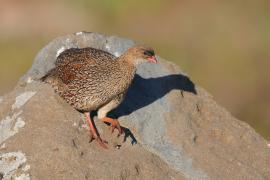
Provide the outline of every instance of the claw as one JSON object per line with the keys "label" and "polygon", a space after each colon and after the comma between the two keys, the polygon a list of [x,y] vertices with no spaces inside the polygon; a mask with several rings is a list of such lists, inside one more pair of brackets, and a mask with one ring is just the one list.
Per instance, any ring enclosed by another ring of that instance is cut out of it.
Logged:
{"label": "claw", "polygon": [[120,136],[123,132],[121,127],[118,121],[116,120],[114,120],[111,125],[112,129],[112,134],[114,131],[114,129],[117,129],[119,133],[118,136]]}
{"label": "claw", "polygon": [[100,146],[106,149],[108,149],[108,147],[104,144],[106,143],[107,145],[108,142],[104,140],[103,140],[99,137],[97,137],[96,140]]}
{"label": "claw", "polygon": [[89,142],[90,144],[93,140],[97,140],[95,141],[102,147],[106,149],[108,149],[108,147],[104,144],[108,144],[108,142],[104,140],[103,140],[99,137],[101,136],[95,137],[94,136],[91,132],[90,134],[90,138]]}
{"label": "claw", "polygon": [[102,119],[102,121],[110,123],[112,128],[111,132],[113,133],[115,128],[116,129],[119,131],[118,137],[123,133],[122,129],[118,121],[119,120],[109,118],[107,117],[106,117]]}
{"label": "claw", "polygon": [[95,139],[92,133],[90,131],[90,138],[89,143],[90,143]]}

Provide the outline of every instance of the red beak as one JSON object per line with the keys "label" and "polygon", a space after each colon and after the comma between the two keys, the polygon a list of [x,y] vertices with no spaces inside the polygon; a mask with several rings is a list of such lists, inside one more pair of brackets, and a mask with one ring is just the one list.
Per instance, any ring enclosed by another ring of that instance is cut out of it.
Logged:
{"label": "red beak", "polygon": [[147,58],[150,62],[155,63],[157,63],[157,60],[155,56],[150,56],[152,57]]}

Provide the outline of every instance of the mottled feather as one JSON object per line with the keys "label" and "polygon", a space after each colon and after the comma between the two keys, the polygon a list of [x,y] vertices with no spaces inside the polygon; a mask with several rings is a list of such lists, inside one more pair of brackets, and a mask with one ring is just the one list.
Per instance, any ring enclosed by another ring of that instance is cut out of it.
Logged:
{"label": "mottled feather", "polygon": [[135,74],[135,67],[132,65],[124,61],[119,61],[115,60],[116,57],[104,51],[92,48],[87,48],[79,49],[73,48],[65,51],[59,55],[55,63],[56,67],[47,74],[43,80],[53,86],[56,92],[75,108],[82,111],[89,111],[94,110],[115,99],[118,99],[119,103],[122,101],[123,97],[129,86]]}
{"label": "mottled feather", "polygon": [[55,68],[48,72],[41,80],[52,85],[56,92],[72,106],[76,109],[82,111],[90,111],[102,108],[102,112],[103,116],[113,108],[117,107],[122,101],[134,77],[137,65],[149,58],[153,58],[154,54],[154,49],[141,45],[130,48],[119,57],[116,58],[115,56],[107,52],[93,48],[81,48],[83,49],[75,48],[67,49],[58,56],[55,64]]}

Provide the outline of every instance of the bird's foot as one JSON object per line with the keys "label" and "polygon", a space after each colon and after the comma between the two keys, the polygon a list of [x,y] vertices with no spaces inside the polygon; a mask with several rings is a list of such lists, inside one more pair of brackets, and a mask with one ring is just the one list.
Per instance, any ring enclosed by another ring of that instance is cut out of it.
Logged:
{"label": "bird's foot", "polygon": [[112,134],[116,128],[117,129],[119,133],[118,135],[120,136],[123,132],[123,131],[118,120],[114,120],[111,125],[112,129]]}
{"label": "bird's foot", "polygon": [[107,142],[101,139],[97,131],[93,121],[90,116],[90,112],[86,112],[85,114],[87,122],[89,126],[90,130],[90,139],[91,137],[90,142],[92,142],[95,138],[96,140],[100,146],[106,149],[108,149],[108,148],[105,144],[106,142],[107,144]]}
{"label": "bird's foot", "polygon": [[100,146],[106,149],[107,149],[109,148],[105,145],[108,144],[108,142],[104,140],[99,137],[97,137],[96,140]]}
{"label": "bird's foot", "polygon": [[112,130],[112,134],[116,128],[117,129],[119,133],[118,136],[120,136],[123,132],[123,131],[118,120],[106,117],[102,119],[102,121],[110,123]]}
{"label": "bird's foot", "polygon": [[107,149],[109,148],[105,145],[109,143],[105,140],[101,139],[101,137],[100,136],[96,136],[96,138],[90,131],[90,139],[89,143],[90,143],[94,140],[96,140],[97,143],[102,147],[106,149]]}

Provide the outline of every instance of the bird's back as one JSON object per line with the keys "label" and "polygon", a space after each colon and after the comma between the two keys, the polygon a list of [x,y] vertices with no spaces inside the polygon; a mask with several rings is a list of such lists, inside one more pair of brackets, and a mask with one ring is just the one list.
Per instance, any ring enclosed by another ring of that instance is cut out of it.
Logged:
{"label": "bird's back", "polygon": [[131,67],[123,67],[127,64],[122,64],[117,61],[116,57],[111,54],[104,51],[92,48],[85,48],[81,49],[75,48],[71,48],[61,53],[58,57],[55,64],[57,66],[49,72],[43,79],[46,82],[52,85],[56,92],[70,104],[78,110],[87,111],[96,109],[112,100],[116,96],[126,91],[134,76],[135,70]]}
{"label": "bird's back", "polygon": [[85,48],[71,48],[64,51],[58,56],[56,61],[55,64],[57,66],[62,66],[67,64],[71,62],[78,61],[83,61],[87,60],[88,62],[91,61],[95,62],[95,63],[99,64],[103,63],[107,61],[110,61],[116,58],[115,56],[105,51],[89,47]]}

